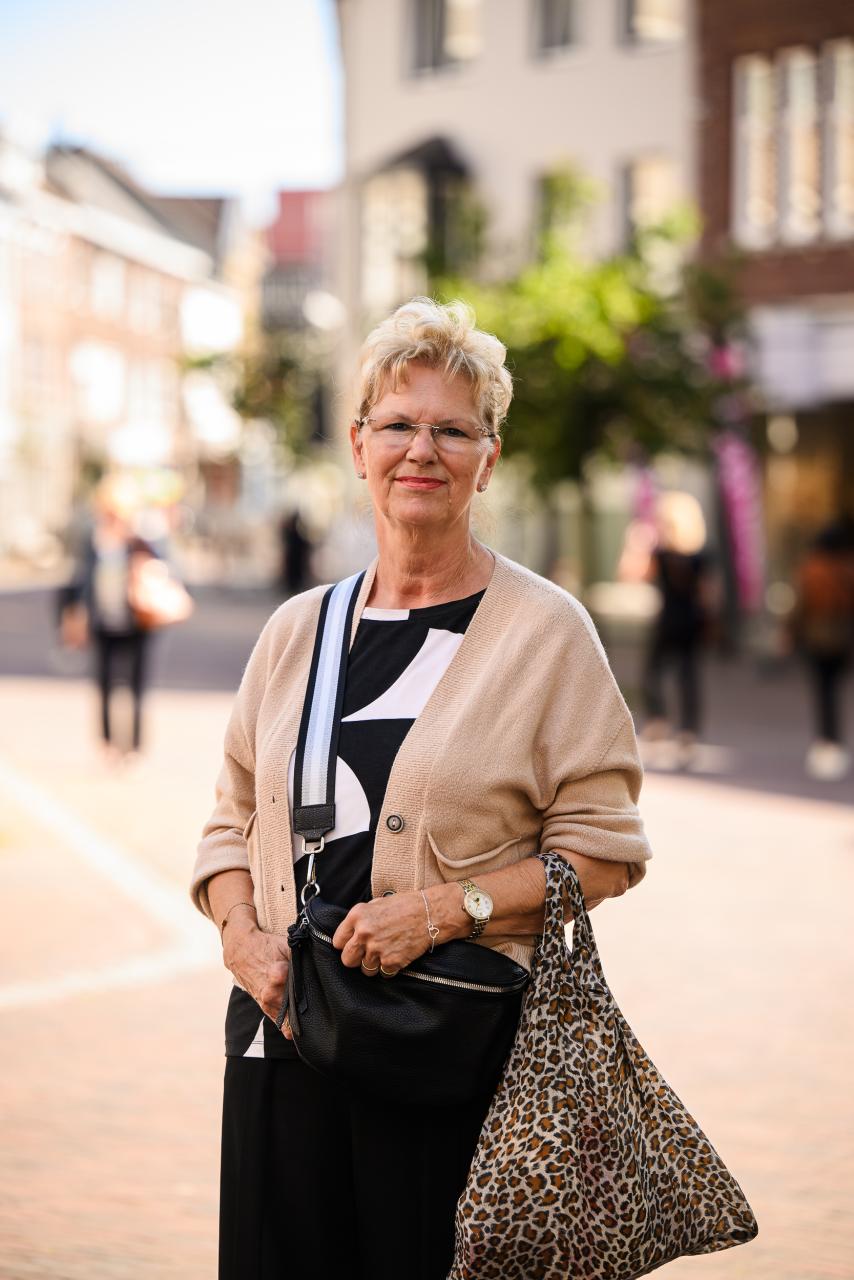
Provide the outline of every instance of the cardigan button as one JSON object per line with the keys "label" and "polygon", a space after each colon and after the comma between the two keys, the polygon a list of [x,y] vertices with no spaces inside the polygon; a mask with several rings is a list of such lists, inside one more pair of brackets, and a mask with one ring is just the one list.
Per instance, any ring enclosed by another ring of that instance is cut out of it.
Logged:
{"label": "cardigan button", "polygon": [[400,832],[403,828],[405,824],[402,816],[398,814],[389,814],[386,820],[386,824],[389,830],[394,833]]}

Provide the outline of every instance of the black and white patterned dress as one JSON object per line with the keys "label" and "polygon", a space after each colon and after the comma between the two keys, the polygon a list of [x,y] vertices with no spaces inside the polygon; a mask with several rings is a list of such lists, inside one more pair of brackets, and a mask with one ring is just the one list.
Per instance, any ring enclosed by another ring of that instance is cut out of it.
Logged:
{"label": "black and white patterned dress", "polygon": [[[348,660],[335,783],[336,822],[317,861],[317,873],[325,899],[346,908],[371,898],[371,864],[375,832],[393,762],[408,731],[425,706],[456,653],[483,594],[484,590],[462,599],[417,609],[364,608]],[[226,1055],[238,1057],[294,1058],[297,1052],[248,994],[235,984],[226,1015]],[[295,875],[298,895],[307,876],[307,857],[300,856],[301,840],[294,837]],[[294,756],[288,768],[289,803],[292,813]]]}

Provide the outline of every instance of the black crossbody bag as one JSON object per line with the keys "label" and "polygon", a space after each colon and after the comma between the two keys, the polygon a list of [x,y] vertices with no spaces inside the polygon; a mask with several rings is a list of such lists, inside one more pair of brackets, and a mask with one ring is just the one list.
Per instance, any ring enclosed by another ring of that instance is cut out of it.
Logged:
{"label": "black crossbody bag", "polygon": [[277,1026],[288,1017],[296,1050],[306,1064],[346,1084],[404,1102],[438,1104],[461,1102],[493,1092],[515,1036],[529,974],[523,966],[486,946],[455,940],[440,944],[389,979],[373,978],[344,965],[331,939],[348,911],[323,899],[315,865],[335,820],[335,771],[352,617],[364,572],[333,585],[323,597],[297,746],[294,779],[293,826],[310,858],[299,918],[288,932],[291,955],[287,987]]}

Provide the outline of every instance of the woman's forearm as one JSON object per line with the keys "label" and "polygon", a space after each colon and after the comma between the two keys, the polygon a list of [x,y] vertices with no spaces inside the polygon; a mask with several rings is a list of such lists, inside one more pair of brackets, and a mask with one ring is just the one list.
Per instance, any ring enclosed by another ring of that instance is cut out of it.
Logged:
{"label": "woman's forearm", "polygon": [[[287,976],[290,954],[286,937],[260,931],[253,902],[253,881],[248,871],[236,869],[218,873],[207,882],[209,900],[214,919],[222,932],[224,965],[233,975],[239,986],[254,998],[265,1014],[275,1020],[281,1008]],[[224,928],[222,923],[227,915],[228,921]]]}
{"label": "woman's forearm", "polygon": [[[539,932],[544,927],[545,869],[539,858],[531,857],[500,870],[470,877],[493,899],[493,914],[483,934],[526,935]],[[618,896],[628,888],[628,872],[625,864],[592,858],[579,854],[562,854],[576,869],[587,909],[591,909],[608,897]],[[474,923],[463,907],[464,894],[458,882],[449,882],[426,890],[434,922],[440,928],[439,940],[470,936]],[[566,918],[571,920],[571,912],[567,911]]]}
{"label": "woman's forearm", "polygon": [[254,890],[252,878],[248,870],[234,869],[217,873],[207,881],[208,898],[213,918],[218,928],[222,931],[224,919],[228,916],[229,923],[227,927],[236,926],[239,920],[241,925],[257,924],[257,917],[254,906]]}

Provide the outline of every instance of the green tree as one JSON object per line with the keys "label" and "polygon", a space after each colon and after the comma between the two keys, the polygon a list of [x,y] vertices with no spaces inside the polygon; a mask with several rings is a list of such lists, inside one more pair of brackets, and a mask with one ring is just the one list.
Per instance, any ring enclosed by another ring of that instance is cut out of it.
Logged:
{"label": "green tree", "polygon": [[581,251],[581,238],[593,195],[590,184],[563,170],[545,185],[537,259],[509,280],[489,283],[469,275],[435,279],[434,290],[441,298],[461,297],[474,306],[480,326],[499,335],[508,348],[508,365],[514,377],[514,398],[505,438],[505,454],[526,454],[534,483],[546,502],[556,483],[571,479],[579,484],[583,505],[590,503],[585,482],[586,463],[596,455],[625,461],[650,459],[663,450],[705,455],[717,429],[745,405],[735,402],[747,385],[717,370],[713,352],[741,328],[733,263],[724,270],[686,263],[687,251],[698,227],[689,208],[678,209],[664,222],[637,232],[623,251],[596,261]]}
{"label": "green tree", "polygon": [[279,445],[294,459],[303,459],[310,454],[313,434],[316,424],[317,401],[323,381],[326,362],[309,336],[299,333],[263,334],[261,340],[242,350],[193,361],[187,366],[208,369],[217,379],[228,402],[243,420],[262,419],[273,427]]}

